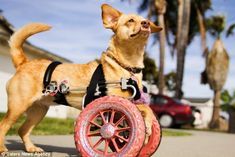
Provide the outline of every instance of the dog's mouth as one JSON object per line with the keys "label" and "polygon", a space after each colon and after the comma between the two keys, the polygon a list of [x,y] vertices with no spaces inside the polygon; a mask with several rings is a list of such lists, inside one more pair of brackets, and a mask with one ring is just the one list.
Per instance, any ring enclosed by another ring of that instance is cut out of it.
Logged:
{"label": "dog's mouth", "polygon": [[140,27],[140,28],[137,32],[130,35],[131,39],[132,38],[140,34],[140,33],[145,35],[149,35],[151,32],[150,28],[148,28]]}
{"label": "dog's mouth", "polygon": [[141,28],[135,33],[130,35],[130,37],[134,37],[138,35],[140,33],[141,29]]}

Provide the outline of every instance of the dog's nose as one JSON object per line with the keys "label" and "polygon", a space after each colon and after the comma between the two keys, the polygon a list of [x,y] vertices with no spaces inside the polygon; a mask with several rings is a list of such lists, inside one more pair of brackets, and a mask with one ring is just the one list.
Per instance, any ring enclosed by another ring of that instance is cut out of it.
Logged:
{"label": "dog's nose", "polygon": [[147,20],[145,20],[141,22],[141,25],[145,28],[149,28],[150,24],[151,23]]}

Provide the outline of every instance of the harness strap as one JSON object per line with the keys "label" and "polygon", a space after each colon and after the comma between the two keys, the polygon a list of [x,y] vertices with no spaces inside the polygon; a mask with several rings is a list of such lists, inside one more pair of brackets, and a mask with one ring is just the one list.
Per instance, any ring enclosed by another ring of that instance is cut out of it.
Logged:
{"label": "harness strap", "polygon": [[106,96],[106,92],[107,90],[106,85],[106,81],[104,76],[103,67],[102,69],[102,64],[99,64],[92,76],[89,86],[87,88],[87,94],[85,98],[84,105],[84,107],[92,101],[100,97],[105,96]]}
{"label": "harness strap", "polygon": [[53,72],[58,65],[62,64],[62,63],[58,61],[54,61],[50,64],[49,65],[46,70],[44,75],[43,82],[44,89],[49,85],[51,81],[51,77]]}
{"label": "harness strap", "polygon": [[[43,80],[43,84],[44,90],[45,90],[47,86],[51,83],[51,79],[53,72],[58,65],[62,64],[61,62],[57,61],[52,61],[54,62],[50,63],[45,72]],[[62,104],[68,106],[70,106],[67,101],[64,94],[60,92],[57,92],[55,96],[54,94],[55,100],[53,101],[59,104]],[[43,90],[42,92],[44,92]]]}

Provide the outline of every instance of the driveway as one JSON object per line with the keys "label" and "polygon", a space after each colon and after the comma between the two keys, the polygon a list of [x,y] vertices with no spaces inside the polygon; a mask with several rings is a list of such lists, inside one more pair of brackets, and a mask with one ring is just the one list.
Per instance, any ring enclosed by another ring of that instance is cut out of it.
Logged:
{"label": "driveway", "polygon": [[[233,134],[220,133],[200,131],[186,131],[193,134],[192,136],[178,137],[163,137],[162,142],[157,152],[152,156],[155,157],[235,157],[235,135]],[[43,148],[47,152],[52,152],[52,156],[55,157],[78,156],[74,146],[73,135],[64,135],[60,136],[32,136],[33,141],[39,146]],[[20,139],[18,136],[8,136],[6,139],[6,144],[10,151],[8,154],[11,156],[17,156],[19,152],[24,149]],[[45,156],[49,156],[46,153]]]}

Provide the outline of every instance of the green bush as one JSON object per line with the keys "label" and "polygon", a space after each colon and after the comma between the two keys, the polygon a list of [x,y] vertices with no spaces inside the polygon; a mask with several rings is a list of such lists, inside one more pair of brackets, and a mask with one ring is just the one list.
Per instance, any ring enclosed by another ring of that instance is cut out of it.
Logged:
{"label": "green bush", "polygon": [[229,112],[230,111],[235,111],[235,91],[231,94],[227,91],[229,90],[224,90],[221,95],[222,104],[221,106],[222,110]]}

